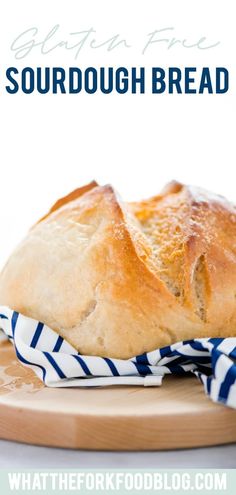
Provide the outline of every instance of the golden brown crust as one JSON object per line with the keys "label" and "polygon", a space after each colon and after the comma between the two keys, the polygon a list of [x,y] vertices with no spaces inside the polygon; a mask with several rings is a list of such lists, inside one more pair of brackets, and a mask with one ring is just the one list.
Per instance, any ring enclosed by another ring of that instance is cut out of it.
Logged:
{"label": "golden brown crust", "polygon": [[61,207],[70,202],[78,198],[87,192],[95,187],[99,186],[98,185],[96,181],[91,181],[91,182],[79,188],[77,188],[71,192],[67,195],[57,200],[55,204],[51,207],[47,214],[44,215],[37,223],[41,222],[45,219],[52,213]]}
{"label": "golden brown crust", "polygon": [[10,258],[0,276],[0,303],[5,304],[27,315],[45,322],[74,345],[81,353],[122,358],[126,358],[184,339],[212,336],[236,336],[236,221],[235,208],[225,200],[200,189],[173,183],[163,190],[161,194],[148,200],[129,204],[123,204],[111,186],[99,186],[92,183],[67,196],[53,207],[40,223],[36,224]]}

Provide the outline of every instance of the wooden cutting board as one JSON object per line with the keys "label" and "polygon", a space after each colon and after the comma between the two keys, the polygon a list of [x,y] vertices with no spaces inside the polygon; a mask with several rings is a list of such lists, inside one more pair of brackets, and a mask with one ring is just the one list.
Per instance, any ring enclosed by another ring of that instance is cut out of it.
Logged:
{"label": "wooden cutting board", "polygon": [[33,444],[95,450],[147,450],[170,449],[214,445],[236,441],[236,411],[213,403],[205,396],[202,386],[194,376],[164,378],[162,387],[145,388],[141,387],[114,387],[89,389],[52,389],[45,387],[32,371],[22,366],[16,358],[12,344],[3,341],[0,345],[0,438]]}

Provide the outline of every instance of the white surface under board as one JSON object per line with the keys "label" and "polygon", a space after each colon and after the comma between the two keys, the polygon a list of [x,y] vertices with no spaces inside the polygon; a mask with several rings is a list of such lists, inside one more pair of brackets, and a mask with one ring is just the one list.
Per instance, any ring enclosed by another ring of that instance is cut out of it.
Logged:
{"label": "white surface under board", "polygon": [[230,468],[236,468],[236,444],[215,447],[169,451],[155,452],[104,452],[78,451],[34,446],[0,440],[0,468],[10,469],[19,468],[45,469],[56,468],[71,468],[84,469],[103,468],[112,469],[119,468],[123,469],[142,468],[167,468],[219,468],[223,469]]}

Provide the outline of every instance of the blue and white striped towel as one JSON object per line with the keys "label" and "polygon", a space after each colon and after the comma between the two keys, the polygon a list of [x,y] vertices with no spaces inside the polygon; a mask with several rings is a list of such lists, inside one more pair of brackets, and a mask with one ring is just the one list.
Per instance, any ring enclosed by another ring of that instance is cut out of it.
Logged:
{"label": "blue and white striped towel", "polygon": [[187,372],[192,372],[200,379],[206,392],[214,402],[219,402],[236,409],[236,338],[211,338],[197,339],[179,342],[169,346],[125,360],[80,355],[70,344],[51,329],[42,323],[26,317],[7,307],[0,306],[0,327],[13,344],[18,358],[23,365],[30,367],[45,384],[50,387],[78,387],[117,385],[133,385],[156,386],[161,385],[163,376],[167,374],[183,375]]}

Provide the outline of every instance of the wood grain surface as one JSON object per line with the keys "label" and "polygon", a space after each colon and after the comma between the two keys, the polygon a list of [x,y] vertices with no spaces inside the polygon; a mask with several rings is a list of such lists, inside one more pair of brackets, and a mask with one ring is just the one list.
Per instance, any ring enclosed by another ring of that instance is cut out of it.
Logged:
{"label": "wood grain surface", "polygon": [[67,389],[53,389],[45,387],[32,371],[22,366],[16,358],[12,344],[4,342],[0,344],[0,438],[32,444],[95,450],[148,450],[171,449],[222,444],[236,441],[236,411],[213,403],[206,397],[202,386],[194,376],[164,378],[162,387],[145,388],[141,387],[113,387],[90,389],[71,388]]}

